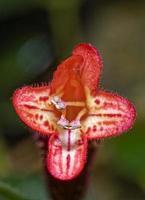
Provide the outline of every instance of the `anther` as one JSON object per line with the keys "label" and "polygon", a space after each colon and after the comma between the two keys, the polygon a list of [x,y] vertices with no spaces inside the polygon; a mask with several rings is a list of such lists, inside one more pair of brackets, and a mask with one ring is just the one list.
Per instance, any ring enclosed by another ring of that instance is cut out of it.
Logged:
{"label": "anther", "polygon": [[51,102],[56,108],[60,110],[64,110],[66,107],[65,102],[62,101],[58,96],[54,96],[51,100]]}
{"label": "anther", "polygon": [[59,125],[63,127],[67,127],[69,123],[69,121],[65,119],[66,118],[62,115],[58,122],[56,123]]}
{"label": "anther", "polygon": [[71,128],[72,126],[72,129],[76,129],[81,128],[80,120],[76,120],[78,119],[74,120],[71,122],[70,123]]}
{"label": "anther", "polygon": [[80,120],[74,120],[70,122],[63,117],[65,116],[61,116],[60,120],[56,123],[65,129],[73,130],[76,129],[81,128]]}

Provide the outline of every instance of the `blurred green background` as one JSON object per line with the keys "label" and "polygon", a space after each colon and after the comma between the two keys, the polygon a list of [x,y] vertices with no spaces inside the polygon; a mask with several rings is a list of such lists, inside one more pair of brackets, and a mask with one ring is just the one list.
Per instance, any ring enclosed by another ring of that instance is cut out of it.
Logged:
{"label": "blurred green background", "polygon": [[145,2],[143,1],[87,0],[13,0],[0,0],[0,106],[1,110],[0,115],[0,200],[44,200],[48,199],[45,189],[40,154],[31,136],[30,132],[18,119],[12,107],[11,97],[14,90],[19,87],[29,84],[50,81],[53,72],[59,62],[70,54],[73,47],[78,43],[83,42],[87,42],[91,43],[99,49],[104,61],[104,67],[101,82],[101,87],[118,93],[132,100],[137,110],[138,115],[134,128],[127,133],[117,138],[109,139],[103,142],[91,168],[90,173],[90,186],[83,200],[145,200],[145,110],[145,44],[144,40],[145,32]]}

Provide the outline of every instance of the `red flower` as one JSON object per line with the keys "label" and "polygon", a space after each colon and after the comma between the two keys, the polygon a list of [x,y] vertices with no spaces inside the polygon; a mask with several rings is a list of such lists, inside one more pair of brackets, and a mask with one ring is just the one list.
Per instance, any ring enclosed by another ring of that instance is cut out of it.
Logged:
{"label": "red flower", "polygon": [[89,44],[81,44],[74,48],[71,56],[60,64],[54,74],[53,80],[49,85],[37,87],[27,86],[20,89],[16,90],[13,96],[13,104],[17,113],[23,122],[33,130],[38,132],[42,135],[46,135],[50,136],[48,144],[47,167],[50,173],[55,177],[62,180],[67,180],[72,179],[78,175],[82,170],[86,161],[87,148],[88,140],[100,139],[113,136],[117,136],[131,128],[134,122],[136,113],[134,107],[127,99],[112,93],[100,90],[98,86],[100,74],[102,66],[102,60],[97,50]]}

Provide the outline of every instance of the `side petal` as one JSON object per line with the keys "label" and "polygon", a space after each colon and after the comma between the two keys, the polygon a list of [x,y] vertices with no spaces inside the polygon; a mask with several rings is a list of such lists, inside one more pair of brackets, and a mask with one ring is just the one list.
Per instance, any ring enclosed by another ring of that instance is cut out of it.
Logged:
{"label": "side petal", "polygon": [[22,121],[28,126],[34,130],[43,134],[47,134],[56,133],[56,120],[57,120],[53,112],[52,108],[49,104],[49,96],[50,90],[49,86],[35,87],[34,87],[27,86],[22,88],[15,91],[13,97],[13,105],[15,109],[16,112]]}
{"label": "side petal", "polygon": [[72,54],[76,56],[82,56],[83,58],[83,62],[80,67],[80,74],[82,82],[84,86],[85,87],[89,88],[89,89],[93,95],[96,94],[96,89],[98,86],[100,74],[102,67],[102,60],[100,55],[97,49],[90,44],[78,44],[74,49]]}
{"label": "side petal", "polygon": [[82,138],[81,141],[78,141],[75,147],[69,149],[69,148],[63,145],[62,144],[57,135],[52,135],[49,141],[49,145],[48,146],[49,150],[47,158],[47,167],[50,173],[56,178],[62,180],[70,180],[78,176],[83,169],[86,161],[87,147],[87,140],[86,138]]}
{"label": "side petal", "polygon": [[83,121],[83,130],[86,134],[89,140],[90,139],[99,139],[118,135],[126,131],[133,126],[134,120],[135,122],[136,113],[135,109],[131,102],[124,98],[115,94],[109,93],[110,92],[99,91],[95,97],[90,97],[88,103],[88,114],[87,118]]}

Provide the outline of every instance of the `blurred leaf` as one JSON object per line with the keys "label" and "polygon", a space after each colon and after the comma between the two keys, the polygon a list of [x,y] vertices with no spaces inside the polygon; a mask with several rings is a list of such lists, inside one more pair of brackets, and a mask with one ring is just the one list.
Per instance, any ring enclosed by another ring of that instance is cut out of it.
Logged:
{"label": "blurred leaf", "polygon": [[31,78],[38,75],[46,70],[50,64],[52,60],[52,54],[50,48],[48,39],[46,36],[40,35],[41,36],[33,37],[31,38],[26,41],[19,50],[17,55],[17,59],[18,65],[21,70],[25,75],[28,79],[29,76]]}
{"label": "blurred leaf", "polygon": [[[75,7],[77,10],[78,5],[80,5],[82,1],[83,0],[73,0],[69,1],[63,0],[59,1],[61,0],[48,0],[50,1],[46,1],[46,5],[49,5],[50,9],[56,10],[57,9],[65,9],[66,8],[71,9]],[[37,0],[39,1],[41,0]]]}
{"label": "blurred leaf", "polygon": [[2,199],[5,200],[29,200],[28,198],[24,197],[21,193],[9,186],[9,185],[2,182],[0,182],[0,197],[4,198]]}
{"label": "blurred leaf", "polygon": [[42,35],[33,34],[31,35],[26,35],[16,39],[11,42],[13,44],[9,44],[9,46],[5,46],[5,49],[2,49],[3,52],[0,56],[0,63],[1,69],[0,78],[1,82],[0,87],[0,96],[4,98],[5,97],[9,96],[12,92],[13,87],[20,84],[20,85],[33,79],[45,71],[48,67],[52,61],[52,54],[50,46],[48,37],[42,34]]}
{"label": "blurred leaf", "polygon": [[42,177],[42,175],[36,174],[27,175],[23,173],[24,174],[14,174],[14,175],[4,179],[4,181],[10,185],[11,185],[16,188],[17,188],[18,191],[20,191],[20,193],[29,199],[34,200],[48,200],[48,197],[45,190],[45,186],[44,181]]}
{"label": "blurred leaf", "polygon": [[[8,174],[9,174],[10,168],[10,164],[8,156],[8,152],[4,143],[1,137],[0,138],[0,176],[2,177]],[[1,132],[0,132],[1,135],[3,133]]]}
{"label": "blurred leaf", "polygon": [[145,190],[145,161],[144,157],[145,147],[145,133],[144,135],[145,129],[145,125],[141,123],[137,123],[133,129],[129,131],[129,133],[123,136],[116,138],[112,140],[109,140],[108,145],[105,147],[111,146],[111,147],[113,151],[112,163],[114,170],[116,173],[120,173],[126,177],[126,178],[134,180],[137,183]]}
{"label": "blurred leaf", "polygon": [[23,125],[20,121],[16,115],[12,106],[12,100],[8,101],[1,101],[1,116],[4,116],[6,112],[7,115],[6,116],[8,117],[4,118],[6,117],[1,117],[0,124],[1,127],[7,129],[11,129],[11,134],[15,134],[13,133],[15,129],[13,130],[12,131],[12,127],[15,128],[15,126],[18,130],[16,131],[20,133],[18,134],[21,134],[21,130],[24,126]]}
{"label": "blurred leaf", "polygon": [[1,0],[0,3],[0,15],[1,19],[3,17],[8,17],[13,14],[19,13],[23,13],[21,12],[29,9],[33,7],[36,7],[36,1],[34,5],[34,0],[24,0],[26,1],[20,0],[5,0],[7,1]]}

